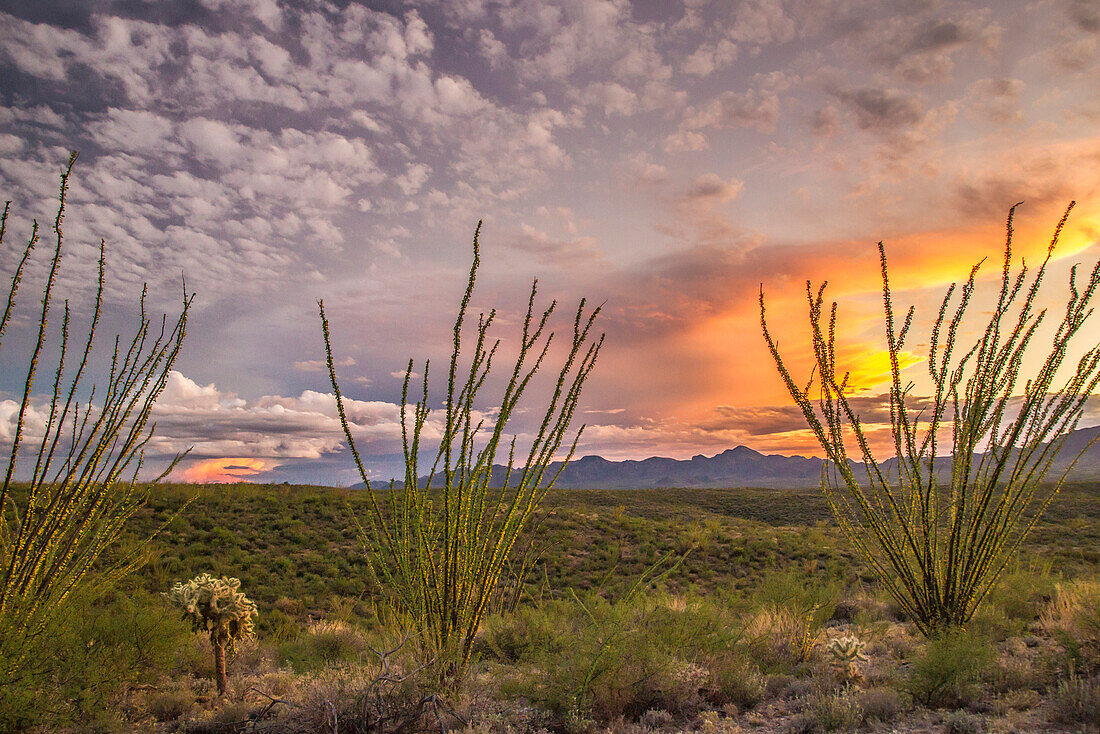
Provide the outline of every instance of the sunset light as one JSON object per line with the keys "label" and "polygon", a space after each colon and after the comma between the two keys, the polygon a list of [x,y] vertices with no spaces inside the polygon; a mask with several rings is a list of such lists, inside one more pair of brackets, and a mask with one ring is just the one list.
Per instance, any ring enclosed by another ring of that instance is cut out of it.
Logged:
{"label": "sunset light", "polygon": [[[82,151],[69,195],[72,278],[92,270],[100,236],[110,245],[107,303],[120,303],[147,281],[151,308],[170,308],[183,278],[197,294],[186,344],[157,411],[156,453],[164,459],[191,447],[193,459],[174,476],[204,481],[359,483],[339,424],[318,331],[316,300],[325,298],[342,380],[367,469],[376,480],[399,475],[401,377],[409,360],[432,360],[429,402],[440,409],[451,315],[461,296],[474,226],[481,220],[482,271],[471,309],[498,308],[495,335],[511,351],[530,282],[563,305],[550,327],[569,329],[565,305],[585,297],[603,307],[597,326],[608,338],[578,408],[588,427],[577,451],[621,460],[717,453],[740,445],[782,455],[815,451],[779,417],[790,407],[759,332],[758,295],[763,287],[782,344],[806,345],[806,281],[839,303],[838,353],[861,395],[882,391],[887,377],[877,242],[885,244],[897,304],[918,309],[904,364],[919,388],[930,325],[945,289],[984,258],[976,298],[988,298],[997,281],[1008,210],[1018,202],[1013,262],[1040,263],[1060,215],[1076,200],[1045,285],[1043,305],[1057,303],[1071,264],[1100,257],[1100,46],[1085,3],[1075,0],[937,3],[771,1],[646,3],[609,0],[498,3],[419,0],[384,9],[352,2],[299,7],[267,0],[225,4],[204,0],[177,10],[88,5],[67,14],[34,4],[0,13],[0,60],[8,80],[0,118],[0,179],[16,207],[35,208],[70,147]],[[4,370],[0,400],[13,404],[17,372]],[[791,367],[809,374],[809,353],[791,350]],[[533,413],[514,416],[522,445]],[[490,383],[481,410],[496,405]]]}

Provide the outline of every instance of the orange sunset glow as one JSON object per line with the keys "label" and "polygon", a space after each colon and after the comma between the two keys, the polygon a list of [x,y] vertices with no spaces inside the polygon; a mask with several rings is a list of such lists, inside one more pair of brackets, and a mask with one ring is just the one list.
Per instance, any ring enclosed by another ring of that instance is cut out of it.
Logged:
{"label": "orange sunset glow", "polygon": [[174,472],[171,476],[173,481],[198,484],[213,483],[229,483],[249,481],[278,465],[274,462],[246,457],[218,458],[202,460],[190,465],[185,469]]}

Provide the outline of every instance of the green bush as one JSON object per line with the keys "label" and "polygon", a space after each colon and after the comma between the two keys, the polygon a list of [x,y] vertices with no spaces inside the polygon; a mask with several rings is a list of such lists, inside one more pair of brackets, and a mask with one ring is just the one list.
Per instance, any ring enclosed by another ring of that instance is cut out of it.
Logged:
{"label": "green bush", "polygon": [[369,655],[370,647],[363,632],[349,623],[337,621],[314,622],[301,634],[294,639],[279,644],[278,649],[280,666],[288,666],[297,672],[305,672],[329,668],[339,664],[360,662]]}
{"label": "green bush", "polygon": [[742,650],[733,649],[726,651],[719,651],[704,655],[700,661],[709,674],[707,684],[703,692],[706,700],[709,704],[723,709],[732,703],[740,710],[751,709],[763,700],[766,694],[766,680],[756,663]]}
{"label": "green bush", "polygon": [[757,607],[748,619],[745,635],[752,645],[754,655],[766,673],[797,673],[816,656],[825,624],[835,613],[839,590],[838,585],[815,583],[802,575],[790,573],[768,575],[752,597]]}
{"label": "green bush", "polygon": [[988,640],[964,629],[957,629],[929,639],[924,648],[911,663],[906,688],[916,700],[929,707],[942,708],[958,708],[976,700],[980,694],[980,683],[984,675],[991,670],[995,658],[994,651]]}
{"label": "green bush", "polygon": [[485,649],[502,648],[501,640],[518,640],[522,634],[503,632],[502,627],[533,631],[532,643],[515,646],[503,658],[519,675],[504,687],[505,692],[539,702],[562,721],[609,721],[622,717],[634,720],[653,708],[684,717],[708,707],[732,703],[745,708],[755,704],[763,695],[763,678],[751,660],[729,605],[718,598],[668,596],[660,594],[611,603],[592,592],[572,602],[547,602],[537,609],[519,608],[511,619],[491,624],[493,641]]}
{"label": "green bush", "polygon": [[1057,591],[1058,579],[1051,572],[1049,565],[1026,566],[1019,563],[1002,575],[975,615],[972,625],[999,639],[1024,634],[1028,628],[1039,620],[1040,616]]}
{"label": "green bush", "polygon": [[158,598],[142,592],[130,593],[113,592],[93,603],[78,598],[69,612],[57,618],[47,629],[38,652],[42,664],[17,684],[6,686],[0,700],[0,731],[15,731],[37,725],[47,725],[54,728],[72,724],[86,724],[112,718],[115,704],[128,686],[151,681],[173,670],[176,652],[189,636],[187,628]]}

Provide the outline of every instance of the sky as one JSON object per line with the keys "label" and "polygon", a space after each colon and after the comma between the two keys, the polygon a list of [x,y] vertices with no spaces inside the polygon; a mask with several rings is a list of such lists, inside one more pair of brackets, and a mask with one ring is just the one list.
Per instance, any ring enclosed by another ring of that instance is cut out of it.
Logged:
{"label": "sky", "polygon": [[[1017,202],[1015,254],[1034,263],[1070,200],[1077,200],[1048,282],[1050,304],[1064,294],[1069,265],[1100,259],[1100,5],[1090,0],[968,2],[836,0],[645,1],[427,0],[370,3],[257,0],[1,0],[0,5],[0,196],[13,202],[2,262],[9,275],[33,216],[46,223],[56,210],[57,179],[70,150],[80,151],[70,190],[61,289],[86,319],[100,238],[107,247],[106,326],[125,330],[145,283],[152,312],[177,311],[183,284],[196,295],[184,349],[157,407],[150,464],[191,447],[173,479],[348,484],[359,481],[345,444],[325,366],[316,300],[324,298],[354,434],[373,480],[400,474],[400,389],[408,359],[444,365],[480,219],[482,260],[473,312],[496,308],[503,351],[515,343],[532,280],[538,278],[540,304],[557,299],[559,332],[582,297],[603,306],[597,327],[607,338],[575,419],[586,426],[577,452],[617,459],[713,454],[741,444],[768,453],[819,453],[778,378],[760,333],[759,291],[793,372],[808,375],[805,283],[825,281],[841,306],[840,348],[868,410],[881,406],[886,373],[877,242],[885,242],[898,303],[914,303],[923,326],[945,289],[984,257],[989,278],[997,275],[1007,212]],[[0,443],[10,443],[32,313],[15,320],[0,360]],[[510,428],[522,438],[537,424],[541,384]],[[45,277],[41,257],[27,274],[27,289]],[[912,372],[918,380],[921,339],[913,338]],[[1083,424],[1100,423],[1095,400]],[[492,389],[480,409],[492,415]]]}

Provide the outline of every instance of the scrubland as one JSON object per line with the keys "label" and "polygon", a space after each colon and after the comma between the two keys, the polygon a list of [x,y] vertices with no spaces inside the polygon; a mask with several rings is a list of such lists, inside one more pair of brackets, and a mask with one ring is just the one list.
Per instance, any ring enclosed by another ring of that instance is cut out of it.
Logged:
{"label": "scrubland", "polygon": [[[970,625],[928,641],[881,590],[830,521],[829,508],[816,490],[554,491],[517,547],[537,559],[521,590],[506,577],[476,640],[471,665],[460,686],[441,685],[421,668],[414,644],[380,623],[362,548],[348,514],[364,511],[365,492],[307,486],[157,486],[126,532],[135,543],[179,511],[152,545],[153,560],[113,591],[57,621],[38,650],[36,675],[4,696],[4,726],[85,731],[306,732],[405,730],[510,731],[720,732],[913,731],[943,732],[1084,731],[1100,719],[1100,491],[1089,485],[1068,486],[1062,492]],[[161,593],[201,572],[237,577],[260,611],[256,637],[230,656],[228,695],[216,695],[209,639],[191,631]]]}

